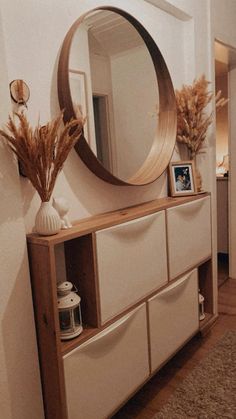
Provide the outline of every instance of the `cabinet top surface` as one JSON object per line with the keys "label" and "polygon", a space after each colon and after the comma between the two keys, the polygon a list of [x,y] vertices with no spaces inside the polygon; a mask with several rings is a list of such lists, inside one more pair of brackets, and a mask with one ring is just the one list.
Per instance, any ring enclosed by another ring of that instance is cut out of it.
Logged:
{"label": "cabinet top surface", "polygon": [[217,181],[228,181],[229,178],[228,177],[218,176],[217,175],[217,179],[216,177]]}
{"label": "cabinet top surface", "polygon": [[147,215],[179,205],[194,201],[210,195],[209,193],[203,193],[201,194],[175,198],[171,197],[167,197],[145,202],[140,204],[125,208],[92,216],[73,222],[73,226],[66,230],[61,230],[58,234],[51,236],[40,236],[39,234],[33,233],[27,235],[27,239],[28,243],[46,246],[53,246],[78,237],[86,235],[101,229],[107,228],[114,225],[122,223]]}

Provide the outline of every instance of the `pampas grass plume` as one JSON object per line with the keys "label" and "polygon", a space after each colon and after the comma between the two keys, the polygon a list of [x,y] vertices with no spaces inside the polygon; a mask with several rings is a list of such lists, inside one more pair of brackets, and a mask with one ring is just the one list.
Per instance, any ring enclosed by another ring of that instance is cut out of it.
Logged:
{"label": "pampas grass plume", "polygon": [[63,127],[63,112],[43,126],[38,125],[33,129],[29,123],[24,113],[16,113],[17,124],[10,115],[8,121],[4,128],[0,130],[0,138],[4,140],[19,160],[25,176],[29,179],[37,191],[43,203],[49,201],[58,175],[61,170],[66,159],[70,151],[79,139],[81,134],[84,122],[83,118],[74,119],[67,123]]}

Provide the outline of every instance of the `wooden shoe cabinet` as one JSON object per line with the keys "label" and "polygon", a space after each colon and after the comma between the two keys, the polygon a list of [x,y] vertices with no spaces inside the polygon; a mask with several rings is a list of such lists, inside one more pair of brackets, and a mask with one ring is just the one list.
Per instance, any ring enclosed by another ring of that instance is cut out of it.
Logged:
{"label": "wooden shoe cabinet", "polygon": [[[46,419],[97,419],[108,418],[127,400],[172,356],[197,332],[207,330],[216,318],[213,303],[214,286],[212,275],[211,216],[211,199],[209,193],[195,196],[176,198],[163,198],[124,209],[90,217],[75,223],[71,229],[65,230],[54,236],[45,237],[31,234],[27,237],[41,373],[43,394]],[[81,335],[69,341],[60,341],[56,286],[60,279],[68,280],[75,284],[79,291],[84,329]],[[204,294],[206,318],[200,322],[198,293]]]}

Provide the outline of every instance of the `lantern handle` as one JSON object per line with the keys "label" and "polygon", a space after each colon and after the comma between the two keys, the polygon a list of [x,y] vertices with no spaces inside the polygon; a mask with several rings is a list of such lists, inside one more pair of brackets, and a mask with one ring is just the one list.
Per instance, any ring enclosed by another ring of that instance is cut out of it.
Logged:
{"label": "lantern handle", "polygon": [[78,293],[78,289],[74,283],[73,286],[72,291],[76,291],[74,292]]}

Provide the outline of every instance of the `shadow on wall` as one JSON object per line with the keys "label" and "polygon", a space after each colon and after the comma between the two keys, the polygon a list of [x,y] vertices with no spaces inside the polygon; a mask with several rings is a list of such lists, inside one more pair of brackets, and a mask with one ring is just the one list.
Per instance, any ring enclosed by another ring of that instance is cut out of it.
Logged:
{"label": "shadow on wall", "polygon": [[[23,211],[23,215],[24,217],[27,213],[31,205],[33,198],[38,195],[35,189],[34,188],[29,180],[25,177],[20,176],[21,186],[22,199]],[[38,202],[40,200],[39,195],[38,197]]]}
{"label": "shadow on wall", "polygon": [[86,208],[91,215],[106,210],[111,210],[155,199],[165,194],[166,186],[166,175],[164,174],[155,182],[151,185],[137,186],[120,186],[112,185],[98,178],[86,167],[74,150],[65,165],[64,170],[64,174],[70,186],[77,198]]}
{"label": "shadow on wall", "polygon": [[[85,165],[73,149],[64,165],[63,172],[59,176],[56,183],[53,196],[63,196],[69,201],[71,214],[70,216],[72,221],[78,219],[91,215],[111,210],[122,208],[158,198],[166,195],[167,182],[165,173],[156,181],[152,185],[138,186],[120,186],[112,185],[96,177]],[[40,198],[28,179],[21,177],[20,179],[22,196],[23,216],[25,217],[26,231],[31,231],[33,226],[34,219],[40,203]]]}
{"label": "shadow on wall", "polygon": [[[85,165],[73,149],[64,166],[62,174],[58,178],[53,195],[66,197],[70,205],[70,212],[69,216],[72,221],[77,220],[95,214],[134,205],[138,203],[149,201],[167,195],[167,189],[166,172],[156,181],[151,184],[143,186],[120,186],[112,185],[96,177]],[[26,231],[32,231],[35,215],[38,210],[40,202],[38,195],[28,180],[21,177],[21,185],[23,209],[23,214],[25,219]],[[57,72],[58,56],[57,58],[52,74],[50,98],[51,116],[47,118],[58,116],[59,108],[57,89]]]}
{"label": "shadow on wall", "polygon": [[16,160],[13,164],[13,157],[12,153],[4,143],[0,142],[0,149],[1,161],[5,164],[1,164],[0,173],[0,181],[1,203],[1,211],[0,209],[1,225],[8,221],[13,221],[18,219],[21,215],[21,207],[16,207],[15,203],[18,197],[14,196],[16,190],[18,194],[20,185],[17,173],[17,164]]}
{"label": "shadow on wall", "polygon": [[35,333],[35,328],[33,316],[31,291],[27,266],[26,246],[22,258],[22,263],[20,267],[16,278],[12,279],[13,285],[4,311],[2,322],[2,340],[5,359],[6,371],[7,376],[8,394],[10,399],[11,415],[11,419],[20,419],[43,418],[42,398],[41,394],[36,342]]}
{"label": "shadow on wall", "polygon": [[[1,202],[1,223],[3,224],[8,221],[13,221],[18,219],[26,214],[29,208],[34,195],[36,194],[35,190],[30,182],[27,178],[20,176],[19,178],[18,161],[14,157],[12,152],[5,144],[1,143],[0,144],[1,161],[4,161],[5,164],[1,166],[0,173],[0,180]],[[19,199],[13,195],[15,194],[19,195]]]}
{"label": "shadow on wall", "polygon": [[1,277],[0,310],[1,322],[0,355],[0,365],[1,377],[4,381],[1,385],[2,403],[0,417],[5,418],[20,419],[43,418],[36,343],[31,291],[29,277],[24,224],[22,213],[22,203],[19,180],[17,170],[17,162],[13,160],[12,154],[7,147],[0,143],[0,157],[1,161],[0,174],[0,192],[1,196],[0,217],[1,222],[0,233],[1,250],[0,255]]}

